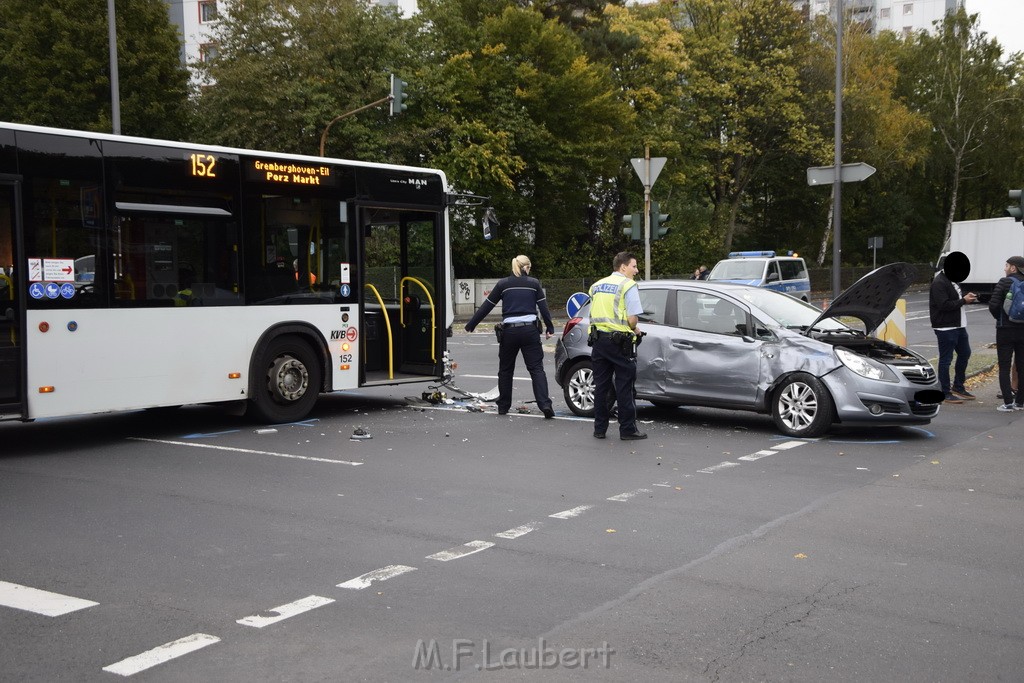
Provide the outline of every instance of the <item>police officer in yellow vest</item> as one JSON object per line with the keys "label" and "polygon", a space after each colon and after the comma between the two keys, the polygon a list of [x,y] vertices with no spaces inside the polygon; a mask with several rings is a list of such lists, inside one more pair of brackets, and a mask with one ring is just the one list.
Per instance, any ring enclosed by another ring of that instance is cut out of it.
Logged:
{"label": "police officer in yellow vest", "polygon": [[613,385],[618,406],[619,433],[622,440],[644,440],[648,436],[637,429],[633,386],[636,375],[636,344],[642,333],[637,329],[638,317],[643,311],[635,278],[638,270],[635,256],[629,252],[619,252],[613,259],[613,274],[593,284],[589,292],[591,298],[589,343],[592,347],[592,361],[595,386],[595,409],[594,438],[605,438],[609,422],[609,406],[606,398]]}

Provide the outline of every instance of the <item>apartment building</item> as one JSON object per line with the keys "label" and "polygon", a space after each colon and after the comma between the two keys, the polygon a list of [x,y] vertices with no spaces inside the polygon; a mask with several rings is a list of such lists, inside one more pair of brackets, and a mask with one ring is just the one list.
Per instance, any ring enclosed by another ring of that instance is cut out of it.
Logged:
{"label": "apartment building", "polygon": [[[213,28],[218,20],[220,13],[230,0],[166,0],[171,21],[178,26],[182,38],[181,57],[183,64],[190,65],[208,59],[216,55],[217,46],[213,34]],[[371,0],[379,5],[398,7],[406,17],[417,11],[416,0]]]}
{"label": "apartment building", "polygon": [[[905,35],[921,30],[930,31],[934,30],[934,23],[942,20],[947,13],[955,10],[964,0],[844,0],[843,5],[844,11],[851,19],[867,26],[873,35],[883,31],[890,31]],[[835,14],[835,0],[794,0],[793,5],[808,19],[820,15]]]}

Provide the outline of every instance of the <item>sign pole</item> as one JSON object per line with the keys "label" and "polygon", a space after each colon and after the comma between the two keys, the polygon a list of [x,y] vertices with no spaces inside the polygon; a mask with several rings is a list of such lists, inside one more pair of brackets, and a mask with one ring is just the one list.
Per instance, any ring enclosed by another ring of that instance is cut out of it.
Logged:
{"label": "sign pole", "polygon": [[645,167],[644,190],[644,219],[645,253],[644,257],[645,263],[645,280],[650,280],[651,276],[651,219],[650,215],[651,193],[651,161],[649,145],[645,146]]}
{"label": "sign pole", "polygon": [[833,299],[837,297],[841,291],[841,215],[842,157],[842,41],[844,17],[843,0],[836,0],[836,54],[834,148],[833,213],[834,223],[833,246]]}

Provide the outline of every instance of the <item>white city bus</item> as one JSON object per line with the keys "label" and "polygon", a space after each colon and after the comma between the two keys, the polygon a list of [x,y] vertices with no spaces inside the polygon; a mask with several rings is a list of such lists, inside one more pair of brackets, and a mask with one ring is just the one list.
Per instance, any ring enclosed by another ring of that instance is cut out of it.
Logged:
{"label": "white city bus", "polygon": [[444,351],[453,313],[446,177],[438,170],[262,152],[0,123],[0,420],[20,420],[201,403],[247,401],[249,410],[265,422],[288,422],[306,417],[320,393],[368,386],[437,381],[444,377]]}

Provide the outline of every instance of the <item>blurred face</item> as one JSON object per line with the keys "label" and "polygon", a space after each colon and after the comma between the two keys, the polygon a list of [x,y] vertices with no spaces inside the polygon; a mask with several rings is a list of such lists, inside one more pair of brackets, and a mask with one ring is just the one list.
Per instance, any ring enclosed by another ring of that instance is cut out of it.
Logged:
{"label": "blurred face", "polygon": [[620,270],[621,273],[631,279],[635,279],[635,277],[638,273],[637,263],[636,259],[631,259],[628,264],[624,264]]}
{"label": "blurred face", "polygon": [[1017,267],[1007,262],[1004,267],[1004,271],[1008,277],[1009,276],[1017,272]]}

